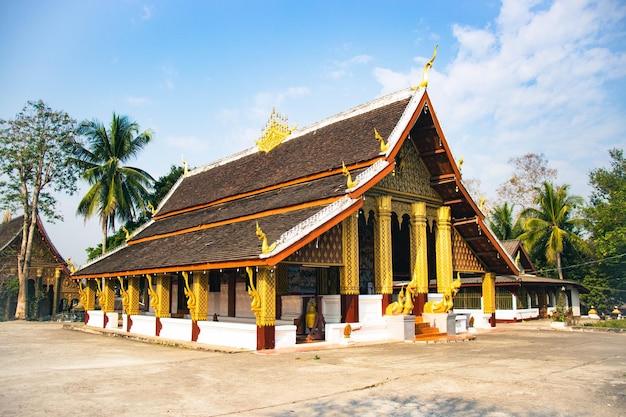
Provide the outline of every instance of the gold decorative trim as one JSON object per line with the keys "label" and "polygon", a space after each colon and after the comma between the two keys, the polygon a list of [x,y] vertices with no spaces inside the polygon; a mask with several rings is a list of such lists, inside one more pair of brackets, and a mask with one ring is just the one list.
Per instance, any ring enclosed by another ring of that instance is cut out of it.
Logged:
{"label": "gold decorative trim", "polygon": [[268,153],[282,143],[297,127],[296,125],[289,129],[288,120],[286,116],[283,116],[276,112],[274,108],[273,108],[268,121],[262,131],[264,132],[260,138],[255,141],[259,151]]}

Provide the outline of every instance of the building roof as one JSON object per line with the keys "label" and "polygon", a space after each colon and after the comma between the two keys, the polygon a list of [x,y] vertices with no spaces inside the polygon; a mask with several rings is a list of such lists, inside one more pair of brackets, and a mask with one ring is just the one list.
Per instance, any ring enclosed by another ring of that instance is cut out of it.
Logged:
{"label": "building roof", "polygon": [[[73,275],[77,278],[139,274],[276,264],[339,223],[362,206],[362,195],[394,169],[399,149],[407,139],[413,142],[429,172],[431,186],[451,208],[453,225],[488,269],[498,273],[517,274],[517,270],[511,258],[484,224],[484,217],[463,186],[460,173],[454,161],[427,94],[423,89],[416,92],[407,89],[378,99],[296,131],[277,147],[266,153],[254,148],[191,171],[177,182],[158,208],[152,220],[132,235],[125,245],[82,267]],[[261,244],[255,233],[257,223],[267,237],[268,243],[277,243],[270,253],[262,253]],[[341,168],[344,163],[356,184],[349,189]],[[374,133],[375,128],[390,147],[382,152]]]}
{"label": "building roof", "polygon": [[[19,216],[5,223],[0,224],[0,254],[17,239],[21,238],[22,227],[23,223],[23,216]],[[50,239],[39,217],[37,219],[37,226],[39,234],[44,243],[48,248],[51,254],[58,263],[58,267],[62,268],[66,275],[70,275],[70,271],[64,258],[60,254]]]}
{"label": "building roof", "polygon": [[509,255],[514,259],[516,259],[519,252],[519,263],[518,268],[525,273],[530,274],[536,274],[536,269],[528,253],[525,249],[524,246],[520,240],[512,239],[508,240],[502,241],[502,245]]}

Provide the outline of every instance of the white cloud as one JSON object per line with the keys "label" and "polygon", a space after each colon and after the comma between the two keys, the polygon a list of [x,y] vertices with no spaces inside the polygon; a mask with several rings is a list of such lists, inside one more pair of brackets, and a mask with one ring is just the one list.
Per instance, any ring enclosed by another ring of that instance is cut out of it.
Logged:
{"label": "white cloud", "polygon": [[164,77],[163,84],[164,87],[169,90],[173,90],[175,87],[174,81],[178,76],[178,72],[175,67],[165,64],[167,65],[161,65],[160,70]]}
{"label": "white cloud", "polygon": [[[458,53],[445,68],[438,67],[436,60],[429,74],[429,93],[455,156],[466,154],[465,173],[478,176],[489,193],[510,176],[502,173],[502,162],[527,152],[543,153],[559,169],[559,181],[571,184],[573,192],[585,195],[587,190],[587,173],[592,167],[589,161],[597,160],[626,129],[625,122],[608,101],[612,92],[607,88],[606,82],[626,77],[626,52],[612,49],[609,42],[620,32],[623,40],[623,22],[626,10],[619,2],[582,0],[576,1],[558,0],[551,2],[507,0],[503,2],[499,17],[485,28],[453,26],[453,34],[458,43]],[[403,73],[384,68],[376,68],[375,73],[383,94],[418,83],[423,69],[417,66]],[[423,63],[425,58],[417,58],[416,62]],[[493,168],[499,166],[497,177]]]}

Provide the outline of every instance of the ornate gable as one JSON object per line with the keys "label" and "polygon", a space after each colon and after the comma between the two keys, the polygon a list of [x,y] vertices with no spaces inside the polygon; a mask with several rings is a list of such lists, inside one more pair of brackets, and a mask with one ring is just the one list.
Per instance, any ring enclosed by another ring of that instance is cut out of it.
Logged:
{"label": "ornate gable", "polygon": [[466,243],[458,232],[453,228],[452,248],[453,266],[453,271],[464,272],[477,272],[482,273],[486,272],[483,266]]}
{"label": "ornate gable", "polygon": [[413,144],[411,140],[405,140],[395,159],[396,166],[392,174],[387,176],[376,185],[381,188],[424,199],[441,201],[441,197],[434,191],[430,185],[430,180],[431,176]]}

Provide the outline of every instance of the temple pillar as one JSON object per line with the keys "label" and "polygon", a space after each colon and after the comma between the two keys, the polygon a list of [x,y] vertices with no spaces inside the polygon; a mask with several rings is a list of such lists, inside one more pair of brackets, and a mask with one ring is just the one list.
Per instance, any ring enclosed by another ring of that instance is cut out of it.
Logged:
{"label": "temple pillar", "polygon": [[411,205],[411,209],[410,258],[410,269],[412,272],[412,280],[417,283],[415,295],[413,314],[420,316],[423,312],[424,305],[427,300],[428,288],[428,272],[427,227],[426,206],[426,202],[418,202]]}
{"label": "temple pillar", "polygon": [[382,313],[384,313],[388,305],[391,303],[393,291],[393,262],[392,241],[391,218],[392,213],[391,208],[391,196],[376,196],[377,212],[374,230],[374,253],[375,293],[383,295],[382,300]]}
{"label": "temple pillar", "polygon": [[196,302],[194,308],[190,312],[192,319],[192,341],[197,341],[200,330],[197,321],[206,321],[208,313],[208,302],[209,280],[208,273],[203,272],[194,274],[192,285],[192,290]]}
{"label": "temple pillar", "polygon": [[[95,310],[95,298],[97,291],[97,279],[87,279],[85,289],[80,293],[81,297],[81,301],[83,304],[85,316],[84,319],[86,325],[89,321],[89,316],[88,311]],[[79,289],[81,285],[82,285],[79,281]]]}
{"label": "temple pillar", "polygon": [[257,350],[274,349],[275,345],[276,302],[276,275],[273,268],[263,266],[258,268],[256,286],[260,300],[260,310],[257,319]]}
{"label": "temple pillar", "polygon": [[107,313],[114,312],[115,294],[115,283],[113,279],[109,278],[102,278],[102,286],[101,290],[99,294],[99,301],[100,305],[104,318],[103,323],[103,327],[107,329],[108,321],[108,317]]}
{"label": "temple pillar", "polygon": [[443,293],[451,286],[453,278],[452,253],[451,217],[450,207],[443,206],[438,209],[438,217],[436,237],[436,261],[437,283],[437,293]]}
{"label": "temple pillar", "polygon": [[496,311],[495,292],[496,294],[495,285],[495,273],[489,272],[484,275],[482,284],[482,288],[483,308],[485,314],[491,314],[490,323],[491,327],[496,327],[496,320],[495,315]]}
{"label": "temple pillar", "polygon": [[170,317],[170,310],[171,276],[162,274],[156,276],[156,286],[155,293],[158,300],[158,305],[153,307],[156,319],[156,335],[159,336],[162,328],[160,319]]}
{"label": "temple pillar", "polygon": [[354,323],[358,322],[359,314],[359,255],[358,232],[358,214],[354,214],[347,217],[342,223],[342,243],[343,265],[340,269],[340,288],[342,321],[344,323]]}
{"label": "temple pillar", "polygon": [[52,313],[53,315],[59,312],[58,309],[60,301],[61,289],[62,281],[61,277],[62,269],[60,268],[56,268],[55,271],[55,278],[53,302],[53,306]]}

